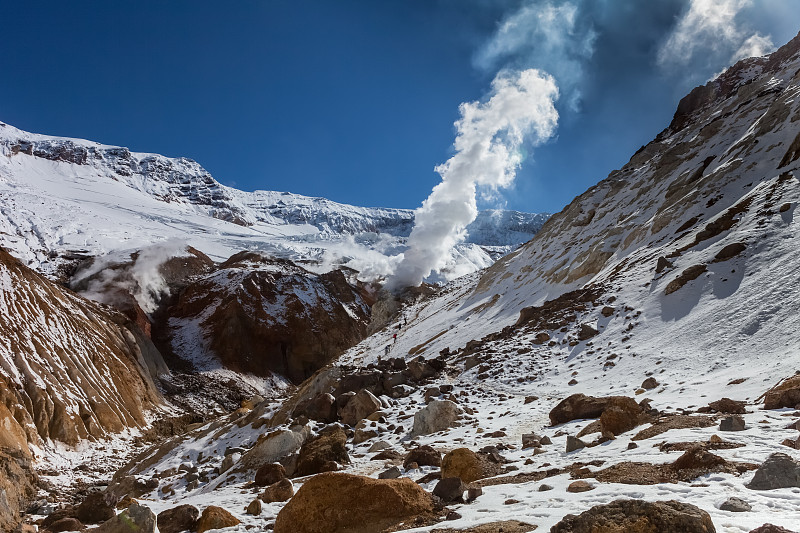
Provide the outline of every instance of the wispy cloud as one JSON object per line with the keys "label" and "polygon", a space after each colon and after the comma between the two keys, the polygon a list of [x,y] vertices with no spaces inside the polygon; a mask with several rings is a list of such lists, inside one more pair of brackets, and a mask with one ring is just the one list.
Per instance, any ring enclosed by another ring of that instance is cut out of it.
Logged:
{"label": "wispy cloud", "polygon": [[775,48],[770,38],[750,29],[742,20],[741,14],[744,10],[753,7],[753,0],[689,0],[687,7],[659,50],[657,59],[659,66],[668,70],[680,68],[695,61],[702,55],[702,61],[709,63],[709,67],[718,68],[725,65],[713,65],[712,62],[724,62],[729,64],[746,57],[763,55]]}

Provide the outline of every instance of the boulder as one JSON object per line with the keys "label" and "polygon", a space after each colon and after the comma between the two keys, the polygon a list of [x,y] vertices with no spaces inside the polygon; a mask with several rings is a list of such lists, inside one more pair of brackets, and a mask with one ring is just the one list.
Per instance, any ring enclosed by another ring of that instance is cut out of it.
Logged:
{"label": "boulder", "polygon": [[624,433],[633,429],[642,423],[645,417],[642,408],[634,399],[622,396],[618,396],[609,398],[605,408],[600,416],[601,430],[604,434],[608,432],[615,436]]}
{"label": "boulder", "polygon": [[655,378],[651,377],[646,378],[641,385],[641,389],[642,388],[646,390],[651,390],[657,388],[659,385],[658,381]]}
{"label": "boulder", "polygon": [[720,431],[743,431],[746,426],[743,417],[736,415],[732,415],[721,420],[719,428]]}
{"label": "boulder", "polygon": [[574,420],[599,418],[609,404],[620,406],[628,404],[627,399],[635,403],[635,400],[623,396],[601,397],[593,397],[578,393],[570,396],[563,400],[552,409],[549,414],[550,421],[553,426],[565,423]]}
{"label": "boulder", "polygon": [[425,435],[445,430],[453,426],[456,422],[460,414],[460,409],[455,403],[449,400],[432,400],[426,407],[415,413],[413,428],[411,434],[412,437],[421,435]]}
{"label": "boulder", "polygon": [[401,473],[400,469],[396,466],[392,466],[392,467],[378,474],[378,479],[395,479],[401,477]]}
{"label": "boulder", "polygon": [[499,474],[499,469],[495,463],[490,462],[487,458],[476,453],[466,448],[459,448],[447,453],[441,461],[441,472],[442,478],[459,477],[463,482],[468,483],[494,475]]}
{"label": "boulder", "polygon": [[250,502],[246,509],[246,513],[250,515],[257,516],[261,514],[262,510],[262,500],[257,498]]}
{"label": "boulder", "polygon": [[382,407],[380,400],[367,390],[361,390],[350,399],[339,411],[339,415],[343,423],[354,427],[358,422],[377,411]]}
{"label": "boulder", "polygon": [[304,476],[338,470],[340,464],[350,464],[350,459],[346,449],[347,436],[342,428],[338,426],[328,426],[322,430],[318,436],[306,442],[300,451],[294,476]]}
{"label": "boulder", "polygon": [[586,447],[586,443],[585,443],[580,439],[576,437],[569,435],[571,436],[567,436],[566,443],[566,452],[569,453]]}
{"label": "boulder", "polygon": [[226,510],[217,506],[207,506],[204,510],[196,525],[196,532],[199,533],[214,529],[221,529],[238,525],[241,522]]}
{"label": "boulder", "polygon": [[693,505],[674,501],[647,502],[640,500],[618,500],[608,504],[595,506],[579,515],[567,515],[550,529],[551,533],[613,533],[626,532],[649,533],[716,533],[715,528],[708,513]]}
{"label": "boulder", "polygon": [[764,409],[777,409],[785,407],[794,408],[800,404],[800,375],[795,375],[780,383],[771,389],[765,394],[764,405]]}
{"label": "boulder", "polygon": [[406,456],[403,461],[404,468],[408,468],[412,463],[416,463],[419,466],[429,466],[440,467],[442,463],[442,457],[440,452],[428,445],[423,445],[411,450]]}
{"label": "boulder", "polygon": [[273,484],[266,487],[262,494],[258,497],[265,503],[281,502],[286,501],[294,495],[294,488],[292,483],[288,478],[284,478]]}
{"label": "boulder", "polygon": [[261,466],[256,473],[254,483],[258,486],[265,486],[273,484],[287,477],[285,467],[279,463],[270,463]]}
{"label": "boulder", "polygon": [[582,341],[587,340],[597,335],[599,332],[596,328],[591,325],[587,324],[582,324],[578,333],[578,340]]}
{"label": "boulder", "polygon": [[274,528],[275,533],[379,533],[401,522],[432,513],[434,505],[432,497],[417,484],[406,478],[382,480],[342,473],[323,473],[308,480],[278,514]]}
{"label": "boulder", "polygon": [[750,531],[750,533],[795,533],[795,532],[782,527],[767,523],[755,529]]}
{"label": "boulder", "polygon": [[252,469],[260,468],[262,465],[277,462],[283,458],[288,456],[300,449],[303,444],[308,438],[310,431],[306,425],[300,430],[296,431],[290,430],[277,430],[261,436],[253,447],[241,458],[241,463],[245,468]]}
{"label": "boulder", "polygon": [[753,478],[747,487],[753,490],[770,490],[779,488],[800,487],[800,462],[796,461],[791,457],[782,453],[772,453],[767,459],[756,471]]}
{"label": "boulder", "polygon": [[437,484],[434,489],[433,494],[441,499],[445,504],[455,502],[463,502],[463,494],[467,491],[467,487],[459,477],[443,477]]}
{"label": "boulder", "polygon": [[752,510],[751,505],[747,502],[739,498],[731,497],[720,505],[720,510],[731,512],[748,512]]}
{"label": "boulder", "polygon": [[331,423],[335,422],[337,417],[335,397],[328,393],[322,393],[311,399],[304,407],[301,411],[309,419],[325,423]]}
{"label": "boulder", "polygon": [[712,402],[708,406],[711,410],[722,413],[731,414],[746,414],[745,406],[747,404],[743,401],[733,400],[729,398],[722,398],[722,399]]}
{"label": "boulder", "polygon": [[85,527],[81,521],[72,517],[64,517],[57,520],[42,530],[51,533],[56,533],[76,531],[84,531]]}
{"label": "boulder", "polygon": [[76,513],[76,518],[85,524],[97,524],[112,519],[116,514],[115,506],[116,501],[110,494],[102,492],[95,492],[88,495],[86,499],[78,506]]}
{"label": "boulder", "polygon": [[130,533],[134,531],[137,533],[154,533],[156,526],[156,515],[147,507],[136,503],[132,503],[126,510],[100,525],[95,531],[97,533]]}
{"label": "boulder", "polygon": [[199,510],[191,505],[185,504],[160,512],[157,517],[157,525],[160,533],[180,533],[184,531],[194,531],[200,514]]}
{"label": "boulder", "polygon": [[582,480],[571,482],[566,489],[567,492],[574,493],[578,493],[590,491],[596,488],[592,484],[586,481]]}

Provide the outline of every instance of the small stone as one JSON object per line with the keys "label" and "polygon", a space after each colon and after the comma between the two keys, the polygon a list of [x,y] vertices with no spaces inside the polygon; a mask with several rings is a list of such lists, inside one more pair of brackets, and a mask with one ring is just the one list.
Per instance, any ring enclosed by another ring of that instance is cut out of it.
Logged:
{"label": "small stone", "polygon": [[738,415],[733,415],[723,419],[720,424],[719,431],[742,431],[746,428],[744,418]]}
{"label": "small stone", "polygon": [[638,444],[634,442],[629,442],[627,446],[628,451],[629,450],[632,450],[638,448]]}
{"label": "small stone", "polygon": [[251,515],[256,516],[260,515],[262,511],[262,501],[257,498],[250,502],[246,509],[247,514]]}
{"label": "small stone", "polygon": [[641,385],[641,389],[642,388],[646,390],[651,390],[657,388],[659,385],[658,381],[655,378],[651,377],[646,378]]}
{"label": "small stone", "polygon": [[266,503],[281,502],[289,500],[294,494],[293,483],[287,478],[285,478],[265,488],[264,492],[260,495],[260,499]]}
{"label": "small stone", "polygon": [[504,501],[504,505],[512,505],[518,503],[520,503],[520,501],[512,498],[513,499],[508,499]]}
{"label": "small stone", "polygon": [[542,484],[538,489],[539,492],[541,492],[553,490],[554,487],[550,485],[546,484]]}
{"label": "small stone", "polygon": [[467,502],[471,502],[475,500],[484,493],[481,487],[469,487],[467,490]]}
{"label": "small stone", "polygon": [[378,475],[378,479],[395,479],[401,477],[401,471],[397,466],[393,466]]}
{"label": "small stone", "polygon": [[720,506],[720,510],[732,512],[748,512],[752,510],[751,505],[745,501],[739,498],[732,497],[727,500]]}
{"label": "small stone", "polygon": [[576,437],[569,435],[571,436],[567,436],[566,447],[566,452],[569,453],[586,447],[586,443]]}
{"label": "small stone", "polygon": [[463,517],[462,516],[462,515],[455,511],[449,511],[446,516],[444,520],[450,521],[457,520]]}
{"label": "small stone", "polygon": [[591,484],[583,480],[579,480],[571,483],[567,488],[567,492],[573,493],[577,493],[590,491],[596,488]]}

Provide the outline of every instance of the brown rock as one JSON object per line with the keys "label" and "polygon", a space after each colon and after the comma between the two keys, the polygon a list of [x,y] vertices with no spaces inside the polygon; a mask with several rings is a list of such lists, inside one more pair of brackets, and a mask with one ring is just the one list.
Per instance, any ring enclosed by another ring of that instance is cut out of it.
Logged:
{"label": "brown rock", "polygon": [[262,510],[262,501],[257,498],[250,502],[246,509],[246,513],[250,515],[257,516],[261,514]]}
{"label": "brown rock", "polygon": [[44,531],[52,533],[58,533],[66,531],[85,531],[85,526],[81,521],[75,518],[69,517],[64,517],[50,524]]}
{"label": "brown rock", "polygon": [[96,492],[89,495],[77,508],[76,517],[85,524],[95,524],[107,521],[116,515],[114,499],[108,493]]}
{"label": "brown rock", "polygon": [[279,463],[270,463],[262,466],[257,470],[254,483],[258,486],[264,486],[271,485],[287,477],[285,468]]}
{"label": "brown rock", "polygon": [[750,531],[750,533],[795,533],[795,532],[782,527],[767,523],[755,529]]}
{"label": "brown rock", "polygon": [[403,464],[404,468],[408,469],[411,463],[415,463],[419,466],[429,466],[440,467],[442,464],[442,458],[441,453],[436,450],[432,447],[428,445],[424,445],[411,450],[404,459]]}
{"label": "brown rock", "polygon": [[467,487],[461,479],[457,477],[443,477],[436,485],[432,493],[443,501],[445,504],[455,502],[463,502],[463,496],[467,489]]}
{"label": "brown rock", "polygon": [[693,505],[674,501],[658,502],[647,502],[639,500],[618,500],[608,504],[595,506],[577,516],[568,515],[550,529],[552,533],[716,533],[715,528],[708,513]]}
{"label": "brown rock", "polygon": [[570,396],[563,400],[553,408],[549,414],[551,425],[557,425],[574,420],[599,418],[608,405],[627,405],[627,400],[636,401],[623,396],[601,397],[593,397],[578,393]]}
{"label": "brown rock", "polygon": [[590,491],[596,488],[591,484],[583,480],[579,480],[573,482],[569,484],[566,490],[571,493],[577,493]]}
{"label": "brown rock", "polygon": [[199,510],[191,505],[185,504],[160,512],[157,517],[157,525],[160,533],[180,533],[184,531],[194,531],[200,514]]}
{"label": "brown rock", "polygon": [[764,409],[777,409],[785,407],[793,408],[800,404],[800,375],[794,375],[775,386],[766,393],[764,401]]}
{"label": "brown rock", "polygon": [[201,533],[213,529],[221,529],[238,525],[240,521],[223,508],[216,506],[210,506],[205,508],[201,516],[196,525],[196,529],[197,533]]}
{"label": "brown rock", "polygon": [[295,476],[304,476],[338,470],[340,464],[350,464],[350,459],[346,449],[347,436],[342,428],[338,426],[328,426],[316,437],[307,441],[300,450]]}
{"label": "brown rock", "polygon": [[[433,529],[430,533],[528,533],[536,529],[536,525],[529,524],[513,520],[506,521],[494,522],[471,527],[466,529]],[[454,519],[462,518],[460,515]]]}
{"label": "brown rock", "polygon": [[294,493],[293,483],[288,478],[284,478],[273,484],[268,486],[259,497],[263,502],[268,503],[279,502],[286,501],[293,497]]}
{"label": "brown rock", "polygon": [[135,503],[113,518],[105,522],[93,531],[97,533],[129,533],[132,531],[139,533],[154,533],[156,526],[156,516],[148,507]]}
{"label": "brown rock", "polygon": [[743,401],[736,401],[726,397],[708,404],[710,409],[717,412],[729,414],[746,414],[745,406],[747,404]]}
{"label": "brown rock", "polygon": [[499,473],[499,469],[496,464],[491,462],[486,458],[466,448],[458,448],[447,453],[441,461],[441,472],[442,478],[458,477],[465,483],[470,483]]}
{"label": "brown rock", "polygon": [[372,393],[367,390],[362,390],[350,398],[348,402],[338,411],[343,423],[351,426],[355,426],[360,421],[381,408],[381,402]]}
{"label": "brown rock", "polygon": [[278,514],[273,533],[379,533],[390,527],[418,516],[426,516],[433,512],[433,501],[430,495],[408,478],[381,480],[341,473],[323,473],[308,480]]}
{"label": "brown rock", "polygon": [[645,419],[643,411],[637,402],[631,398],[621,396],[610,398],[600,417],[601,430],[603,433],[608,432],[615,436],[626,432],[640,425]]}
{"label": "brown rock", "polygon": [[310,419],[325,423],[331,423],[336,422],[337,414],[334,396],[328,393],[324,393],[316,396],[311,400],[301,409],[302,413]]}
{"label": "brown rock", "polygon": [[582,324],[578,333],[578,340],[582,341],[594,337],[600,332],[592,326],[588,324]]}
{"label": "brown rock", "polygon": [[648,378],[644,380],[641,386],[641,388],[646,390],[650,390],[654,389],[659,386],[659,385],[658,381],[654,378],[652,377],[648,377]]}

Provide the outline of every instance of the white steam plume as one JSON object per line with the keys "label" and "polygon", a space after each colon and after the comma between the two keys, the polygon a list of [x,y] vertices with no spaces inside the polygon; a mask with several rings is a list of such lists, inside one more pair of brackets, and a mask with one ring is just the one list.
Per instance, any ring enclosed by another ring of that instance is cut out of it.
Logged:
{"label": "white steam plume", "polygon": [[78,288],[87,279],[86,290],[80,291],[82,295],[93,300],[113,305],[118,297],[114,291],[121,290],[133,296],[143,311],[149,314],[157,309],[159,301],[170,292],[160,270],[161,266],[170,258],[189,256],[186,243],[176,240],[169,240],[141,249],[133,262],[129,254],[121,253],[96,258],[90,267],[77,273],[71,285]]}
{"label": "white steam plume", "polygon": [[415,224],[408,241],[408,247],[394,273],[387,281],[387,288],[394,290],[407,286],[417,286],[433,271],[441,268],[445,265],[451,249],[465,238],[465,227],[477,217],[476,186],[496,188],[510,185],[522,160],[520,149],[526,135],[532,145],[541,144],[552,135],[558,122],[558,115],[554,103],[558,96],[558,89],[552,76],[536,69],[528,69],[520,72],[502,71],[493,79],[491,94],[486,102],[461,103],[461,119],[456,122],[457,134],[454,144],[455,155],[435,169],[443,178],[415,214]]}
{"label": "white steam plume", "polygon": [[688,7],[676,24],[675,28],[661,47],[658,54],[658,63],[663,68],[675,68],[689,63],[699,51],[716,56],[722,56],[722,60],[731,63],[743,58],[766,54],[775,48],[770,37],[749,31],[736,20],[741,11],[753,6],[753,0],[690,0]]}

